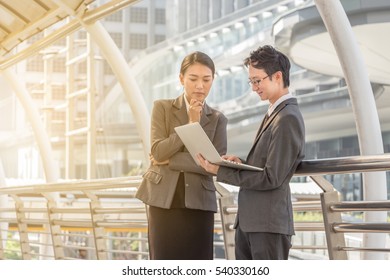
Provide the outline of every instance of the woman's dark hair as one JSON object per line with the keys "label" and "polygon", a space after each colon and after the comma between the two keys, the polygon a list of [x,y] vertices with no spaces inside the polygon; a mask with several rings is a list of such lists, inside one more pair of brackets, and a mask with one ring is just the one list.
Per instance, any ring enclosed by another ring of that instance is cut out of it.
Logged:
{"label": "woman's dark hair", "polygon": [[212,71],[212,75],[214,78],[215,70],[215,66],[213,60],[206,54],[202,52],[196,51],[186,56],[183,60],[181,64],[180,70],[180,74],[184,75],[188,68],[192,65],[196,63],[199,63],[206,66],[207,67]]}
{"label": "woman's dark hair", "polygon": [[[248,67],[250,65],[255,68],[259,69],[263,69],[267,74],[271,76],[273,74],[278,71],[282,71],[284,87],[288,87],[290,84],[289,74],[290,68],[290,62],[286,55],[277,50],[273,47],[269,45],[259,47],[257,50],[251,52],[249,57],[244,60],[244,64]],[[272,80],[272,77],[269,78]]]}

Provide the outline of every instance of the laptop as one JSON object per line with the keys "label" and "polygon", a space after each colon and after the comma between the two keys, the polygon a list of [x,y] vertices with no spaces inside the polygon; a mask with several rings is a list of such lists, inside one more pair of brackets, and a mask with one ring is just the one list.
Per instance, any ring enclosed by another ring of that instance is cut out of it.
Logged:
{"label": "laptop", "polygon": [[263,169],[258,167],[253,166],[241,163],[238,163],[224,159],[221,157],[216,149],[199,123],[195,122],[181,126],[175,127],[175,130],[178,135],[197,164],[200,165],[200,164],[197,158],[197,154],[200,154],[211,163],[223,166],[239,169],[258,171],[263,171]]}

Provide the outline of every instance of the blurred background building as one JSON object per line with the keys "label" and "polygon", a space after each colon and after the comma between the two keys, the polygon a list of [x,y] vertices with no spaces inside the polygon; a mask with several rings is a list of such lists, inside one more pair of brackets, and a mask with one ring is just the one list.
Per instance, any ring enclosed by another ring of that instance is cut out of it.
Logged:
{"label": "blurred background building", "polygon": [[[262,0],[142,0],[104,17],[101,22],[127,61],[142,93],[146,106],[150,112],[154,99],[173,98],[182,93],[178,77],[181,60],[188,53],[199,50],[209,54],[216,63],[217,75],[207,102],[225,113],[228,118],[228,152],[245,157],[255,133],[268,106],[252,93],[247,81],[247,71],[243,66],[243,58],[260,45],[271,44],[285,52],[292,60],[291,81],[293,93],[297,96],[307,126],[306,159],[333,158],[360,154],[355,122],[347,88],[337,58],[317,10],[312,0]],[[82,28],[13,66],[18,78],[33,99],[49,136],[60,177],[64,179],[107,178],[141,174],[148,164],[132,110],[115,75],[86,31]],[[385,153],[390,151],[390,67],[389,41],[384,34],[389,28],[390,4],[386,1],[343,0],[342,3],[348,15],[366,59],[381,125]],[[29,120],[14,92],[0,74],[0,109],[2,113],[0,120],[0,154],[5,176],[13,184],[16,179],[25,181],[44,180],[42,162]],[[361,199],[361,174],[328,175],[328,178],[347,200]],[[64,20],[29,38],[10,52],[16,53],[62,27]],[[0,5],[0,15],[6,19],[10,10],[5,0]],[[91,117],[94,121],[93,133],[85,130]],[[107,0],[89,1],[90,5],[103,5]],[[96,167],[88,175],[88,163]],[[390,188],[389,177],[387,172],[387,187]],[[90,154],[91,150],[94,155],[92,164]],[[87,89],[93,89],[91,94],[86,93]]]}

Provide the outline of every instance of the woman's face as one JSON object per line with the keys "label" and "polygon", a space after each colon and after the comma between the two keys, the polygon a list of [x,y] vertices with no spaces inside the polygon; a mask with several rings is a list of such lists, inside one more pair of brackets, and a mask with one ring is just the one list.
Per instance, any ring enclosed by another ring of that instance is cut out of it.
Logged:
{"label": "woman's face", "polygon": [[211,69],[204,65],[199,63],[195,63],[187,68],[186,72],[184,74],[180,74],[180,81],[183,86],[185,91],[185,95],[189,103],[193,98],[203,103],[208,95],[212,85],[213,79],[213,75]]}

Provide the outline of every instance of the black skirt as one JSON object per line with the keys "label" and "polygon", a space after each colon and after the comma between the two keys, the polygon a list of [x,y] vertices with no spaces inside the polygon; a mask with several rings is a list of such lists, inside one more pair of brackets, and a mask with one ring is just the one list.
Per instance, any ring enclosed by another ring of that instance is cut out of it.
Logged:
{"label": "black skirt", "polygon": [[148,232],[149,238],[149,247],[150,259],[155,260],[209,260],[213,259],[213,241],[214,219],[214,213],[210,211],[205,211],[192,209],[182,208],[163,209],[157,207],[149,206],[149,228]]}

